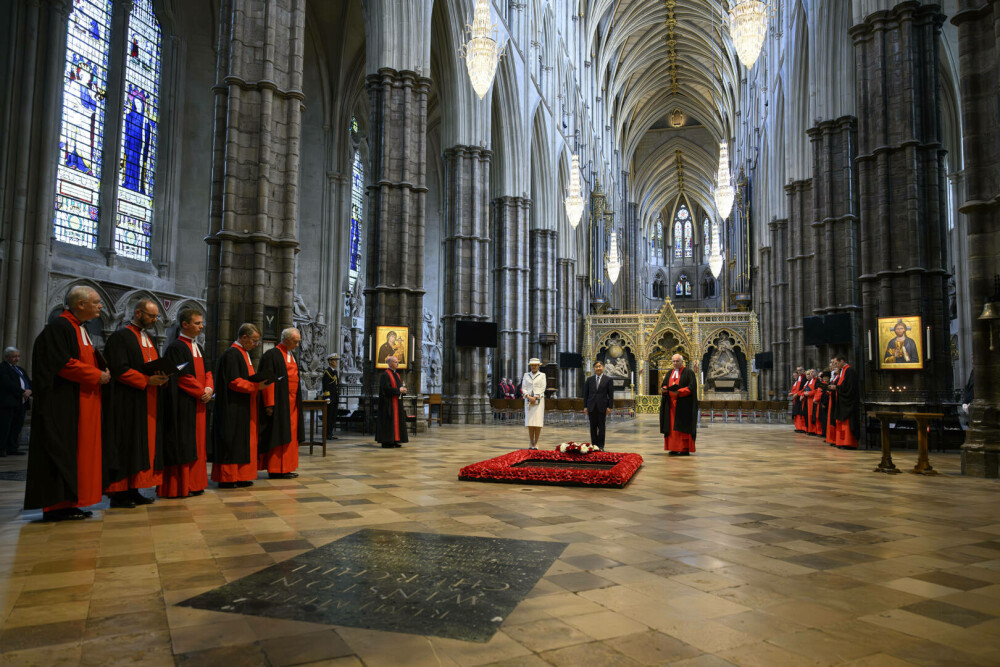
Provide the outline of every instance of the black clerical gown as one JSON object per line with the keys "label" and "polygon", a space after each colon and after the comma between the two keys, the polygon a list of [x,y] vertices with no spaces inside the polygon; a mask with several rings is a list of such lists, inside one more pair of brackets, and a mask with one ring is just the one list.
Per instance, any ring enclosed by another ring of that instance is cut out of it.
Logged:
{"label": "black clerical gown", "polygon": [[257,384],[248,380],[253,370],[248,354],[238,343],[234,343],[220,356],[214,376],[216,393],[215,412],[213,422],[213,440],[214,444],[212,480],[218,482],[247,481],[257,478],[258,415],[258,391]]}
{"label": "black clerical gown", "polygon": [[836,416],[837,434],[837,447],[858,448],[860,436],[860,403],[858,375],[852,367],[846,365],[841,369],[837,384]]}
{"label": "black clerical gown", "polygon": [[101,501],[101,392],[99,383],[103,361],[80,322],[68,309],[46,326],[34,343],[32,361],[34,401],[24,509],[44,508],[48,510],[94,505]]}
{"label": "black clerical gown", "polygon": [[[697,380],[693,371],[685,366],[679,373],[673,370],[665,376],[661,389],[660,421],[661,431],[664,435],[664,448],[673,451],[695,451],[695,443],[698,418],[697,395]],[[677,385],[677,389],[671,390],[672,385]]]}
{"label": "black clerical gown", "polygon": [[[264,390],[268,395],[273,390],[273,410],[271,415],[261,414],[260,419],[261,426],[258,450],[261,456],[273,449],[290,443],[293,435],[292,422],[294,416],[297,427],[296,438],[301,439],[304,429],[304,416],[301,408],[302,392],[301,382],[298,373],[292,378],[287,366],[296,364],[294,360],[286,363],[286,351],[281,344],[264,353],[258,365],[258,371],[262,376],[275,378],[275,382]],[[290,380],[295,382],[294,391],[290,391]],[[297,441],[294,446],[299,446]]]}
{"label": "black clerical gown", "polygon": [[408,442],[406,427],[406,417],[401,399],[400,389],[403,385],[398,373],[390,369],[386,369],[380,374],[379,385],[379,408],[375,440],[385,445]]}
{"label": "black clerical gown", "polygon": [[159,396],[158,387],[148,385],[148,376],[139,370],[145,363],[160,358],[148,336],[132,323],[110,335],[105,347],[105,355],[113,380],[106,386],[104,398],[108,401],[114,418],[103,427],[104,476],[105,492],[110,493],[125,491],[131,488],[145,488],[158,485],[162,480],[160,472],[163,468],[162,447],[162,420],[158,419]]}

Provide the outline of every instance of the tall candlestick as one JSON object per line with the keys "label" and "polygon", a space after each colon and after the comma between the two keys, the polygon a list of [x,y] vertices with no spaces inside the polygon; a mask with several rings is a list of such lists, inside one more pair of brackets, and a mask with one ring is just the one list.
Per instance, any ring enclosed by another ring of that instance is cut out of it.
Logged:
{"label": "tall candlestick", "polygon": [[926,359],[930,361],[932,357],[931,334],[931,328],[926,326]]}
{"label": "tall candlestick", "polygon": [[868,345],[868,358],[870,362],[873,361],[873,354],[872,335],[872,331],[868,329],[867,333]]}
{"label": "tall candlestick", "polygon": [[368,341],[368,352],[369,352],[368,356],[369,362],[371,362],[373,358],[373,346],[372,335],[370,335]]}

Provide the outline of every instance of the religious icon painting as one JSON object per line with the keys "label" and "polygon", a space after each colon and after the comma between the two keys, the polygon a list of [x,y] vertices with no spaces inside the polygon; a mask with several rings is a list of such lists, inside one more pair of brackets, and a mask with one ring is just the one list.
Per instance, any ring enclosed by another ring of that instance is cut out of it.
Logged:
{"label": "religious icon painting", "polygon": [[407,326],[376,326],[376,369],[388,368],[387,358],[391,356],[399,360],[398,368],[407,370],[410,356],[410,339]]}
{"label": "religious icon painting", "polygon": [[924,357],[923,340],[921,335],[922,327],[922,320],[920,316],[878,317],[878,351],[881,370],[918,370],[923,368]]}

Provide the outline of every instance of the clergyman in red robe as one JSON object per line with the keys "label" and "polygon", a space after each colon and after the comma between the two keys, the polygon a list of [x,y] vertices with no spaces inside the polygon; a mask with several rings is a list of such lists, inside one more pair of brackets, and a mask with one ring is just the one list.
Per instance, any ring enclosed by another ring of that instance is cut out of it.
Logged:
{"label": "clergyman in red robe", "polygon": [[211,479],[219,484],[220,489],[252,486],[258,471],[258,425],[259,383],[250,379],[255,373],[249,354],[259,344],[261,335],[257,326],[251,323],[245,323],[240,326],[237,339],[219,358],[214,376],[217,396],[213,421],[214,456]]}
{"label": "clergyman in red robe", "polygon": [[143,371],[143,366],[160,358],[156,348],[146,331],[154,327],[159,315],[159,307],[151,299],[142,299],[135,305],[132,322],[110,336],[105,347],[105,353],[114,381],[110,386],[105,399],[110,401],[112,422],[104,425],[104,450],[105,490],[114,508],[129,508],[152,503],[153,499],[141,494],[140,489],[158,486],[162,480],[162,425],[158,415],[159,387],[167,383],[169,377],[161,371],[149,374]]}
{"label": "clergyman in red robe", "polygon": [[101,385],[107,384],[111,377],[82,323],[99,317],[102,306],[100,295],[93,288],[78,286],[70,290],[66,299],[67,308],[44,328],[34,344],[32,361],[34,401],[24,509],[43,509],[44,519],[53,521],[85,519],[93,513],[80,508],[100,503],[102,495],[101,419]]}
{"label": "clergyman in red robe", "polygon": [[179,314],[179,336],[164,350],[164,356],[177,366],[186,364],[166,389],[167,399],[164,404],[168,425],[165,431],[163,480],[157,492],[161,497],[180,498],[202,494],[208,485],[207,467],[206,426],[207,405],[214,393],[213,374],[205,368],[204,351],[196,340],[204,328],[204,316],[194,308],[184,308]]}
{"label": "clergyman in red robe", "polygon": [[267,385],[262,392],[265,414],[261,419],[259,470],[267,470],[270,479],[288,479],[298,477],[296,471],[299,461],[298,450],[300,440],[304,430],[304,420],[301,408],[302,393],[297,362],[291,354],[301,343],[301,334],[297,328],[287,328],[282,333],[282,341],[262,356],[259,366],[259,373],[274,382]]}

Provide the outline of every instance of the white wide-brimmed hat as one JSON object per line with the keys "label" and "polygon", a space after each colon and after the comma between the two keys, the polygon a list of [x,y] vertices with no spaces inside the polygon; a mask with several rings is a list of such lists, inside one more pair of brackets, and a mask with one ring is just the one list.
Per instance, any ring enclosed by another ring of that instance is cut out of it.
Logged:
{"label": "white wide-brimmed hat", "polygon": [[333,354],[328,355],[327,359],[330,360],[339,360],[338,354],[336,353],[331,353]]}
{"label": "white wide-brimmed hat", "polygon": [[539,366],[543,363],[536,357],[532,357],[534,358],[529,359],[528,364],[529,366],[534,365],[539,365]]}

